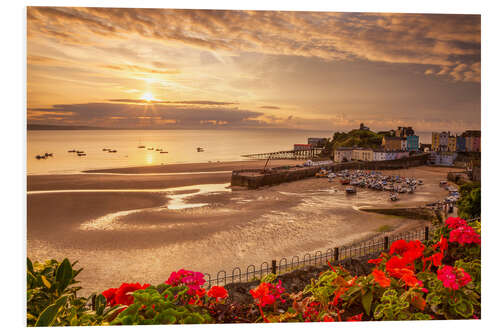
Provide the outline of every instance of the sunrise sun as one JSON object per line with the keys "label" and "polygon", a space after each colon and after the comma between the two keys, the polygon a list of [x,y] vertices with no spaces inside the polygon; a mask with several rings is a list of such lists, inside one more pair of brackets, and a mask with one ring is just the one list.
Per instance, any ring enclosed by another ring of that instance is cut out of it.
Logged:
{"label": "sunrise sun", "polygon": [[154,97],[152,93],[150,92],[146,92],[142,95],[141,99],[146,100],[144,101],[150,102],[155,99],[154,98]]}

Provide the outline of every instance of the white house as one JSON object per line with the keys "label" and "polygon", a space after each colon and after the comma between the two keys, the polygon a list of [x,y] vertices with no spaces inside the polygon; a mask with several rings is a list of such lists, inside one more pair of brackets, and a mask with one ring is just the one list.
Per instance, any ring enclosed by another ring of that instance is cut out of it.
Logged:
{"label": "white house", "polygon": [[334,161],[339,163],[352,160],[352,154],[353,148],[349,147],[338,147],[334,152]]}

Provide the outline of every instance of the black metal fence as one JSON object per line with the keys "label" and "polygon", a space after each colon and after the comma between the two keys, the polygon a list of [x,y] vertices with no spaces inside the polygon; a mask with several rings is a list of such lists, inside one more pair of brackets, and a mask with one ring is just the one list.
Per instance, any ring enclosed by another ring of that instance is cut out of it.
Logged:
{"label": "black metal fence", "polygon": [[224,269],[220,271],[213,276],[209,273],[205,273],[206,282],[204,286],[209,288],[214,285],[224,285],[229,283],[254,281],[259,280],[270,273],[280,275],[303,267],[310,266],[326,265],[329,262],[333,263],[352,258],[357,258],[372,255],[377,255],[382,251],[386,251],[390,248],[391,244],[397,240],[428,240],[433,227],[427,226],[393,235],[385,236],[376,238],[346,246],[330,248],[325,251],[317,251],[313,254],[308,252],[301,257],[295,256],[288,258],[284,257],[278,260],[273,260],[261,263],[260,266],[250,265],[244,271],[239,267],[234,267],[229,275]]}

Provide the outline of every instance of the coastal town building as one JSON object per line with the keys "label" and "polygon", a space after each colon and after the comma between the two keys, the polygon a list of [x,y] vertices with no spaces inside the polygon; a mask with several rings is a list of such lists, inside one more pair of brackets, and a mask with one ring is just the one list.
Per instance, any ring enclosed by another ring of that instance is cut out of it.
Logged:
{"label": "coastal town building", "polygon": [[397,136],[393,137],[389,136],[384,136],[382,140],[382,147],[386,150],[393,151],[397,151],[401,150],[401,138]]}
{"label": "coastal town building", "polygon": [[431,150],[434,151],[438,151],[439,149],[439,133],[437,132],[432,132],[432,145]]}
{"label": "coastal town building", "polygon": [[340,147],[336,149],[334,153],[334,161],[338,163],[347,162],[351,161],[352,160],[352,156],[353,148],[351,147]]}
{"label": "coastal town building", "polygon": [[432,144],[420,144],[420,150],[424,152],[428,152],[432,150]]}
{"label": "coastal town building", "polygon": [[309,144],[294,144],[294,151],[297,151],[310,150],[314,147],[313,146]]}
{"label": "coastal town building", "polygon": [[448,147],[448,144],[449,132],[441,132],[439,135],[439,147],[438,151],[445,152],[443,151],[447,151]]}
{"label": "coastal town building", "polygon": [[408,136],[416,134],[412,128],[413,127],[397,127],[399,128],[395,131],[395,135],[402,138],[406,138]]}
{"label": "coastal town building", "polygon": [[465,137],[461,136],[457,136],[456,139],[456,151],[459,152],[465,152],[466,150],[466,141]]}
{"label": "coastal town building", "polygon": [[308,144],[312,146],[312,147],[319,148],[325,147],[326,143],[327,145],[328,139],[326,138],[308,138]]}
{"label": "coastal town building", "polygon": [[408,152],[409,151],[418,151],[419,149],[419,136],[413,135],[410,135],[406,137],[407,144],[406,144]]}
{"label": "coastal town building", "polygon": [[449,136],[448,138],[448,142],[447,151],[450,152],[455,152],[456,150],[456,144],[457,140],[455,139],[458,137],[454,136]]}
{"label": "coastal town building", "polygon": [[481,152],[481,143],[480,145],[481,137],[481,132],[476,130],[467,130],[461,136],[455,135],[451,135],[450,132],[432,132],[432,146],[431,150],[437,152]]}
{"label": "coastal town building", "polygon": [[408,150],[407,147],[407,139],[405,138],[404,137],[401,141],[401,149],[402,151],[406,151]]}
{"label": "coastal town building", "polygon": [[480,152],[481,150],[481,143],[480,145],[481,137],[481,131],[473,130],[466,130],[462,135],[465,139],[465,141],[466,151],[471,152]]}
{"label": "coastal town building", "polygon": [[373,159],[373,150],[369,148],[354,148],[352,151],[352,160],[361,161],[372,161]]}
{"label": "coastal town building", "polygon": [[358,129],[363,130],[369,131],[371,129],[368,127],[363,125],[365,124],[361,123],[360,124],[360,128]]}

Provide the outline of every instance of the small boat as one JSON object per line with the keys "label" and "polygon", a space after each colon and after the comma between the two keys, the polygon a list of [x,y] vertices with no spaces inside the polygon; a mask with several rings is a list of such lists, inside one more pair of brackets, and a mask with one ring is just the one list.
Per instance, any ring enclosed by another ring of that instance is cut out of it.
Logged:
{"label": "small boat", "polygon": [[204,148],[200,147],[197,147],[197,152],[204,152]]}
{"label": "small boat", "polygon": [[102,151],[109,151],[111,149],[105,148],[103,148]]}
{"label": "small boat", "polygon": [[392,201],[396,201],[400,199],[399,198],[396,194],[391,194],[390,196],[390,200]]}
{"label": "small boat", "polygon": [[74,150],[68,150],[68,153],[76,153],[76,150],[72,149]]}
{"label": "small boat", "polygon": [[158,148],[155,150],[160,152],[164,149],[159,148]]}
{"label": "small boat", "polygon": [[168,153],[168,151],[160,151],[161,155],[162,154]]}
{"label": "small boat", "polygon": [[419,185],[423,185],[423,181],[422,180],[418,180],[417,183]]}
{"label": "small boat", "polygon": [[44,155],[36,155],[36,159],[44,159],[47,157]]}
{"label": "small boat", "polygon": [[440,186],[442,186],[447,185],[447,181],[443,181],[445,180],[441,181],[440,182]]}
{"label": "small boat", "polygon": [[111,150],[111,149],[107,151],[110,153],[115,153],[118,151],[116,150]]}
{"label": "small boat", "polygon": [[143,149],[141,148],[147,148],[143,145],[139,145],[137,148]]}
{"label": "small boat", "polygon": [[347,194],[355,194],[356,192],[356,188],[352,186],[348,186],[345,191],[346,191]]}
{"label": "small boat", "polygon": [[84,152],[80,153],[77,153],[78,156],[86,156],[86,153],[82,153]]}
{"label": "small boat", "polygon": [[345,178],[343,179],[341,179],[340,182],[342,185],[348,185],[350,182],[350,180]]}
{"label": "small boat", "polygon": [[151,148],[147,148],[147,150],[154,150],[154,148],[150,147]]}

